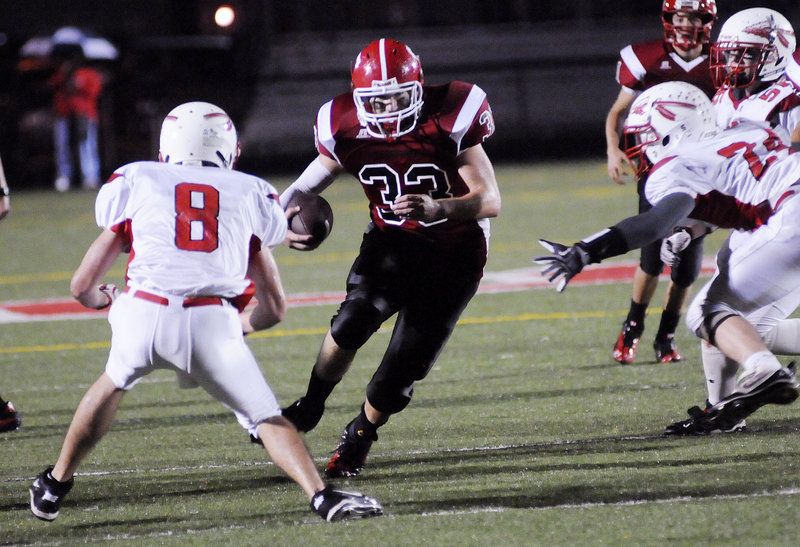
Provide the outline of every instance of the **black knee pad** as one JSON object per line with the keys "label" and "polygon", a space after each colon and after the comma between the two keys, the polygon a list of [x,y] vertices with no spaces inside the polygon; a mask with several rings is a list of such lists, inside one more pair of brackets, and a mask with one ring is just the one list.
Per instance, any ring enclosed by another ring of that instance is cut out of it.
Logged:
{"label": "black knee pad", "polygon": [[367,399],[374,408],[383,413],[395,414],[403,410],[410,402],[413,395],[413,385],[404,386],[390,385],[386,382],[373,382],[367,385]]}
{"label": "black knee pad", "polygon": [[359,349],[381,325],[381,312],[367,300],[354,299],[343,303],[331,322],[331,336],[340,348],[351,350]]}
{"label": "black knee pad", "polygon": [[707,341],[713,345],[715,345],[715,333],[719,326],[726,320],[739,314],[732,312],[718,311],[709,314],[703,318],[703,323],[702,325],[696,334],[701,338]]}
{"label": "black knee pad", "polygon": [[693,240],[691,244],[680,254],[680,262],[678,266],[672,269],[671,276],[671,280],[677,285],[683,287],[688,287],[694,283],[700,274],[702,262],[703,241],[705,237],[701,237]]}
{"label": "black knee pad", "polygon": [[640,263],[640,268],[647,274],[654,277],[659,276],[663,271],[665,266],[660,257],[661,239],[656,242],[647,245],[641,248]]}

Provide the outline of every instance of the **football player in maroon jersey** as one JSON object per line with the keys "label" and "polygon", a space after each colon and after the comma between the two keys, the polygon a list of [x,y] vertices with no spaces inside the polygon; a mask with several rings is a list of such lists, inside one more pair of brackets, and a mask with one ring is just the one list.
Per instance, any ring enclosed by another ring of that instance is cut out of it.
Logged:
{"label": "football player in maroon jersey", "polygon": [[[390,39],[378,39],[359,53],[351,71],[353,92],[339,95],[319,108],[315,127],[318,156],[280,197],[285,205],[296,191],[320,193],[341,173],[348,172],[360,182],[370,205],[370,217],[358,255],[347,278],[347,295],[331,322],[314,365],[306,394],[282,412],[302,431],[312,430],[323,416],[325,401],[349,368],[358,350],[385,321],[396,314],[396,322],[384,356],[366,389],[366,399],[358,416],[346,426],[337,448],[325,471],[328,477],[354,476],[360,472],[379,427],[409,404],[415,383],[427,375],[456,325],[459,316],[477,290],[487,256],[489,218],[499,214],[501,200],[493,168],[482,144],[494,131],[493,116],[484,91],[474,84],[456,81],[441,85],[424,85],[420,60],[407,45]],[[305,236],[289,233],[289,247],[303,248]]]}
{"label": "football player in maroon jersey", "polygon": [[[606,118],[607,161],[609,177],[619,184],[625,184],[624,165],[632,166],[620,146],[620,128],[634,99],[644,90],[665,81],[684,81],[699,87],[711,98],[715,91],[709,68],[708,52],[711,28],[716,18],[717,9],[714,0],[664,0],[662,11],[664,39],[630,45],[621,50],[617,70],[617,80],[622,87]],[[641,249],[640,263],[634,276],[632,295],[629,311],[613,350],[614,359],[623,364],[633,363],[644,328],[645,313],[655,291],[664,265],[660,258],[660,241]],[[689,288],[699,274],[702,257],[702,237],[693,241],[691,246],[684,251],[679,266],[673,269],[660,324],[654,342],[656,360],[665,363],[682,360],[674,344],[674,335]],[[639,213],[648,210],[651,205],[642,197],[646,175],[640,172],[635,174],[639,199]]]}

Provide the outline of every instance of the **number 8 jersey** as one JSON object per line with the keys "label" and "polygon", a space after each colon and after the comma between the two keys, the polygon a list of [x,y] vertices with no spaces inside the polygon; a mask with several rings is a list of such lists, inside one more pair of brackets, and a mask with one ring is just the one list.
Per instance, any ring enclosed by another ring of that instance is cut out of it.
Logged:
{"label": "number 8 jersey", "polygon": [[458,157],[463,151],[484,141],[494,133],[494,122],[485,92],[476,85],[458,81],[444,85],[423,87],[424,105],[415,129],[409,133],[393,139],[373,138],[359,122],[352,94],[342,94],[322,106],[317,115],[315,134],[318,152],[336,161],[360,181],[370,204],[371,218],[378,228],[385,230],[401,229],[444,244],[481,228],[488,237],[488,219],[455,222],[447,219],[429,223],[397,218],[390,209],[391,203],[401,194],[427,194],[436,199],[462,196],[470,191],[458,172]]}
{"label": "number 8 jersey", "polygon": [[279,204],[275,188],[262,179],[240,172],[211,167],[187,166],[155,162],[137,162],[120,167],[100,189],[95,206],[97,225],[125,235],[131,245],[126,281],[129,286],[184,297],[210,295],[233,298],[242,294],[250,283],[246,276],[251,245],[257,249],[278,245],[283,241],[287,228],[286,218]]}

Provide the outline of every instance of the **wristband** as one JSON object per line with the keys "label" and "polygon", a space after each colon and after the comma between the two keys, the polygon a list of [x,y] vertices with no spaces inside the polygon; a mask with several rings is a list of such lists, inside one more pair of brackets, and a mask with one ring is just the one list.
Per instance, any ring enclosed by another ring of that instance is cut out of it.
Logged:
{"label": "wristband", "polygon": [[576,244],[584,249],[588,254],[590,259],[590,263],[597,263],[607,258],[624,254],[629,250],[628,245],[620,230],[615,225],[605,230],[581,241]]}

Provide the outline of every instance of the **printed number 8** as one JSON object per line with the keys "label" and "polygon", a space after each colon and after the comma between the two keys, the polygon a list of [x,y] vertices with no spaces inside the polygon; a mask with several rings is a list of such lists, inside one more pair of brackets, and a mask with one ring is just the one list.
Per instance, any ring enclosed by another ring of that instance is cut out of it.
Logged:
{"label": "printed number 8", "polygon": [[193,183],[180,183],[175,188],[176,234],[175,240],[177,248],[190,251],[211,252],[218,248],[219,202],[219,191],[211,186]]}

